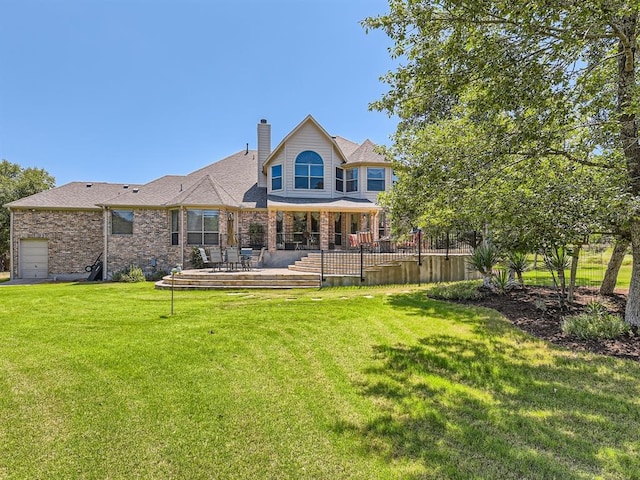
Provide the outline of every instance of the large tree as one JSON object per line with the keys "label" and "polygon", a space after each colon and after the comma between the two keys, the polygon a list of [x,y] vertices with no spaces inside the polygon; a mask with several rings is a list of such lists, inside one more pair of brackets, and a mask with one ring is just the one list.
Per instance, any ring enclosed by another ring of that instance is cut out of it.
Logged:
{"label": "large tree", "polygon": [[[581,186],[569,204],[590,211],[583,205],[595,201],[599,214],[594,217],[595,223],[608,221],[630,233],[634,263],[625,320],[640,326],[640,148],[637,135],[640,104],[636,82],[636,60],[639,1],[595,0],[529,0],[525,2],[470,0],[390,0],[390,12],[364,21],[365,27],[383,29],[395,43],[390,51],[400,66],[383,78],[391,88],[373,107],[397,115],[400,120],[391,153],[412,177],[424,176],[423,190],[442,200],[445,193],[467,192],[465,204],[458,197],[456,207],[475,210],[472,192],[479,198],[487,198],[491,190],[501,195],[514,190],[518,183],[496,181],[510,176],[517,180],[519,171],[557,188],[558,182],[545,180],[560,170],[568,182],[567,192],[575,181],[588,188],[589,178],[594,179],[593,190],[602,190],[594,195]],[[543,191],[538,204],[549,210],[552,223],[556,212],[568,212],[564,196],[556,210]],[[486,209],[488,201],[474,203]],[[535,208],[535,202],[520,209]]]}
{"label": "large tree", "polygon": [[0,267],[7,267],[6,259],[10,248],[9,244],[10,238],[10,217],[8,209],[2,206],[8,203],[33,194],[52,188],[55,184],[55,179],[43,169],[35,168],[23,168],[4,159],[0,163]]}

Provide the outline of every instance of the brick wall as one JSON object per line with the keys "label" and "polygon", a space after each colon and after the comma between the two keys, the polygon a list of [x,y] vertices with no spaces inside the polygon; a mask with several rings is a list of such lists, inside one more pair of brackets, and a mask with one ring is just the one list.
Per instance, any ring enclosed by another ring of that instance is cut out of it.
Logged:
{"label": "brick wall", "polygon": [[[170,215],[169,210],[151,209],[134,209],[133,234],[129,235],[113,235],[111,227],[111,215],[108,216],[108,241],[107,272],[111,274],[134,265],[141,267],[147,274],[157,270],[170,271],[173,267],[182,262],[181,246],[171,246]],[[189,260],[189,254],[186,254],[185,260]]]}
{"label": "brick wall", "polygon": [[49,276],[84,273],[86,265],[91,265],[103,250],[103,231],[102,224],[103,220],[102,211],[87,211],[13,210],[13,268],[12,275],[17,278],[20,272],[19,257],[20,239],[32,239],[36,238],[47,239],[49,248],[48,271]]}

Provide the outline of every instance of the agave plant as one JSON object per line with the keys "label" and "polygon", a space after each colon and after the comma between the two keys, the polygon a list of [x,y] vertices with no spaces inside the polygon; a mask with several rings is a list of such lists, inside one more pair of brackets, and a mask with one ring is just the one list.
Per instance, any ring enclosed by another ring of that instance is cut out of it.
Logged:
{"label": "agave plant", "polygon": [[494,246],[490,244],[482,245],[476,248],[467,260],[468,269],[469,268],[478,272],[483,276],[483,287],[493,290],[493,285],[492,281],[494,268],[500,259],[499,250]]}
{"label": "agave plant", "polygon": [[514,273],[517,277],[518,281],[521,286],[524,286],[523,273],[528,270],[530,266],[528,258],[526,253],[513,251],[507,254],[506,265],[510,271]]}
{"label": "agave plant", "polygon": [[565,270],[570,269],[571,257],[571,251],[563,246],[551,248],[545,251],[543,257],[545,265],[551,274],[555,285],[558,292],[560,307],[564,309],[564,305],[566,293],[566,283]]}

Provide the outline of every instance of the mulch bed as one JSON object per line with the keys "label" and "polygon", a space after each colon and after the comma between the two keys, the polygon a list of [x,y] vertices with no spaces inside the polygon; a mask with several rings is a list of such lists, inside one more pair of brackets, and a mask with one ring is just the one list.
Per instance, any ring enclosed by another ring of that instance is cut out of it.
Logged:
{"label": "mulch bed", "polygon": [[561,328],[563,316],[579,313],[590,302],[596,300],[607,305],[610,312],[618,313],[623,317],[626,303],[626,294],[618,293],[604,298],[598,297],[596,289],[581,287],[576,290],[574,302],[567,307],[564,311],[560,311],[557,294],[554,289],[546,287],[525,287],[527,288],[513,290],[504,295],[486,293],[481,300],[465,301],[460,303],[477,305],[495,309],[501,313],[519,328],[537,337],[572,350],[589,352],[640,361],[640,333],[636,327],[631,333],[614,340],[586,341],[563,333]]}

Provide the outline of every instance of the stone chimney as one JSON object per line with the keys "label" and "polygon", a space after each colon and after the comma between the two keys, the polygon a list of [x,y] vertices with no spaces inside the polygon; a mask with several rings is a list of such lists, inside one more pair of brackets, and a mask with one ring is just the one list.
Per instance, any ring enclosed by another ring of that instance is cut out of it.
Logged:
{"label": "stone chimney", "polygon": [[267,123],[267,119],[261,119],[257,127],[258,160],[257,164],[258,172],[258,187],[267,187],[267,177],[263,172],[263,166],[271,151],[271,125]]}

